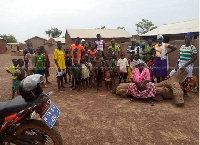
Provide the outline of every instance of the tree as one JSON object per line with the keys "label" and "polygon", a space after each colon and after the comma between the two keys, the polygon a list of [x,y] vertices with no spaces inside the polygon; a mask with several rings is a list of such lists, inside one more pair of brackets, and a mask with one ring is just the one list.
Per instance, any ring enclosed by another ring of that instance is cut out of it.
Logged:
{"label": "tree", "polygon": [[59,28],[52,28],[51,26],[51,29],[49,29],[46,31],[45,32],[48,36],[54,38],[58,38],[62,33],[62,31],[60,30],[57,29]]}
{"label": "tree", "polygon": [[17,40],[14,35],[7,35],[5,34],[1,35],[0,33],[0,37],[6,40],[7,43],[16,43],[17,41]]}
{"label": "tree", "polygon": [[118,26],[117,29],[121,29],[125,30],[125,27],[122,27]]}
{"label": "tree", "polygon": [[106,29],[106,27],[104,26],[99,27],[101,28],[95,28],[98,29]]}
{"label": "tree", "polygon": [[154,26],[154,25],[151,21],[143,19],[142,20],[142,21],[137,24],[136,23],[137,29],[136,30],[138,34],[144,34],[158,27],[156,26]]}

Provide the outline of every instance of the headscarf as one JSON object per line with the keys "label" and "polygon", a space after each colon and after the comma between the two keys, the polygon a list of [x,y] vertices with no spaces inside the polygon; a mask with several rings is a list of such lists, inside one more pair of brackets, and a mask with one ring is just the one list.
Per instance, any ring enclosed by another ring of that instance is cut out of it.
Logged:
{"label": "headscarf", "polygon": [[157,40],[161,38],[164,39],[164,37],[160,34],[157,35]]}
{"label": "headscarf", "polygon": [[184,37],[189,36],[192,40],[193,36],[191,33],[186,33],[185,35],[186,36]]}

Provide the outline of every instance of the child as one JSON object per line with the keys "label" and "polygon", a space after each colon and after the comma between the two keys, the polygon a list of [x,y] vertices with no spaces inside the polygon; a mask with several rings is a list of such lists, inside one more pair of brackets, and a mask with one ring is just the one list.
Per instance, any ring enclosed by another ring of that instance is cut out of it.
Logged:
{"label": "child", "polygon": [[112,58],[112,53],[108,53],[107,58],[108,58],[105,62],[105,68],[104,75],[106,83],[106,89],[108,92],[108,87],[109,87],[111,91],[112,89],[112,73],[115,63],[113,59]]}
{"label": "child", "polygon": [[21,81],[25,78],[25,70],[27,73],[27,69],[24,67],[24,63],[23,59],[18,59],[17,61],[18,67],[16,67],[16,72],[18,69],[20,73],[16,75],[15,74],[13,75],[17,77],[16,82],[14,88],[13,92],[14,91],[15,92],[19,90],[19,86]]}
{"label": "child", "polygon": [[[73,63],[74,58],[76,59],[76,57],[78,60],[78,64],[80,64],[79,59],[77,57],[77,53],[77,49],[74,49],[73,53],[74,57],[73,59],[72,60],[72,65],[74,65],[74,61]],[[72,74],[72,83],[71,88],[74,88],[75,84],[75,81]]]}
{"label": "child", "polygon": [[67,83],[67,73],[69,77],[69,82],[71,82],[71,74],[70,67],[72,66],[72,62],[69,49],[65,49],[65,57],[66,71],[66,77],[63,79],[65,79],[65,83]]}
{"label": "child", "polygon": [[[87,62],[86,61],[85,57],[82,57],[81,60],[81,67],[82,81],[83,88],[86,89],[88,86],[89,73],[91,73],[89,71],[89,67]],[[86,82],[86,86],[85,88],[85,84]]]}
{"label": "child", "polygon": [[86,52],[88,53],[90,57],[95,57],[95,55],[97,52],[97,50],[95,48],[95,43],[93,42],[91,42],[90,46],[91,44],[91,46],[89,50]]}
{"label": "child", "polygon": [[126,83],[128,68],[129,64],[127,58],[126,60],[124,52],[121,52],[120,57],[120,58],[117,62],[117,66],[119,69],[120,74],[119,79],[119,83],[121,83],[122,78],[125,84],[125,81]]}
{"label": "child", "polygon": [[113,74],[114,85],[117,85],[119,81],[118,82],[119,74],[119,70],[117,66],[118,57],[118,53],[114,53],[113,56],[114,63]]}
{"label": "child", "polygon": [[[45,69],[44,71],[45,67],[45,63],[46,61],[45,54],[44,56],[41,52],[41,50],[39,47],[37,50],[37,54],[35,56],[35,74],[39,74],[43,76],[45,73]],[[44,88],[48,88],[47,87],[44,83],[43,81],[41,84]]]}
{"label": "child", "polygon": [[28,67],[28,75],[33,75],[35,72],[35,54],[33,50],[34,49],[30,49],[30,51],[26,54],[25,59],[26,63],[27,61]]}
{"label": "child", "polygon": [[72,90],[79,89],[76,91],[80,91],[81,76],[81,72],[80,65],[78,65],[78,59],[76,58],[73,59],[74,64],[71,68],[73,78],[75,82],[75,84],[73,88],[72,89]]}
{"label": "child", "polygon": [[132,71],[134,70],[137,65],[137,61],[133,58],[135,58],[135,55],[133,54],[130,55],[129,63],[130,67],[128,69],[127,82],[131,82]]}
{"label": "child", "polygon": [[91,88],[93,84],[94,86],[94,66],[93,68],[94,61],[94,57],[90,57],[89,69],[90,73],[89,78],[89,84]]}
{"label": "child", "polygon": [[98,93],[99,89],[100,91],[99,87],[101,83],[103,78],[102,69],[103,65],[103,61],[100,59],[101,55],[101,52],[97,52],[96,54],[96,58],[95,58],[93,63],[94,65],[94,72],[96,84],[96,89],[97,87],[96,93]]}
{"label": "child", "polygon": [[43,46],[40,46],[41,53],[45,55],[45,60],[46,58],[45,65],[45,73],[46,83],[51,83],[48,81],[48,77],[50,76],[49,70],[50,66],[50,62],[47,51],[45,50]]}
{"label": "child", "polygon": [[12,98],[14,98],[15,90],[14,92],[14,87],[16,83],[17,78],[18,77],[13,75],[16,68],[18,64],[17,61],[17,59],[13,59],[12,61],[13,65],[8,68],[7,69],[6,71],[11,74],[12,74],[12,90],[13,90],[12,94]]}

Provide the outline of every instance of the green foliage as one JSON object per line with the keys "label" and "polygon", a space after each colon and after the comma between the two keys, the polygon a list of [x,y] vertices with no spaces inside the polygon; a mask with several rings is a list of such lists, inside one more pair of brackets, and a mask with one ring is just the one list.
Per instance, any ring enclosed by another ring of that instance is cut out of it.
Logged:
{"label": "green foliage", "polygon": [[142,20],[142,21],[137,24],[136,23],[137,29],[136,30],[138,34],[144,34],[158,27],[156,26],[154,26],[154,25],[151,21],[143,19]]}
{"label": "green foliage", "polygon": [[95,28],[98,29],[106,29],[106,27],[104,26],[99,27],[101,28]]}
{"label": "green foliage", "polygon": [[125,27],[122,27],[118,26],[117,29],[121,29],[125,30]]}
{"label": "green foliage", "polygon": [[62,33],[62,31],[60,30],[57,29],[59,28],[52,28],[51,26],[51,29],[49,29],[46,31],[45,32],[48,36],[54,38],[58,38]]}
{"label": "green foliage", "polygon": [[1,35],[0,33],[0,37],[6,40],[7,43],[17,43],[17,40],[14,35],[7,35],[5,34]]}

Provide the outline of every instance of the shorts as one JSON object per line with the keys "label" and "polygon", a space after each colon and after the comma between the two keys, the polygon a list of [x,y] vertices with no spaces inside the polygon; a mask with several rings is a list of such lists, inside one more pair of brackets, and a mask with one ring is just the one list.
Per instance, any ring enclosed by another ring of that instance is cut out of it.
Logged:
{"label": "shorts", "polygon": [[12,84],[13,90],[17,81],[17,79],[13,79],[12,82]]}
{"label": "shorts", "polygon": [[66,69],[63,69],[59,72],[60,71],[56,70],[56,77],[65,77],[66,75]]}
{"label": "shorts", "polygon": [[13,92],[17,92],[15,91],[19,90],[19,86],[21,82],[21,80],[17,80],[16,78],[15,86],[13,88]]}
{"label": "shorts", "polygon": [[35,70],[35,74],[45,75],[43,74],[45,74],[45,70]]}
{"label": "shorts", "polygon": [[95,80],[99,82],[101,82],[103,79],[103,74],[101,69],[95,69]]}
{"label": "shorts", "polygon": [[81,78],[75,78],[75,83],[76,85],[81,83]]}
{"label": "shorts", "polygon": [[120,73],[119,80],[123,80],[121,79],[126,80],[127,78],[127,73]]}

